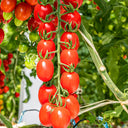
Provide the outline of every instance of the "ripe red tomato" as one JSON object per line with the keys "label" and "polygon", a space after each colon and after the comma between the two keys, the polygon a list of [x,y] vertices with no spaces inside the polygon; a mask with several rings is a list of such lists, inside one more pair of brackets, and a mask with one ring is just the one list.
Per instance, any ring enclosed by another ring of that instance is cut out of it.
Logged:
{"label": "ripe red tomato", "polygon": [[45,84],[41,86],[39,90],[38,96],[39,100],[42,105],[45,103],[49,102],[50,98],[54,95],[57,90],[55,86],[53,85],[49,87],[48,88]]}
{"label": "ripe red tomato", "polygon": [[[46,57],[45,56],[48,50],[48,52],[50,52],[55,51],[56,47],[55,48],[55,43],[51,40],[42,40],[38,43],[37,48],[37,52],[39,57],[41,58],[40,54],[42,54],[42,57]],[[55,53],[52,53],[48,55],[49,59],[53,60],[52,59],[54,58],[55,54]]]}
{"label": "ripe red tomato", "polygon": [[[72,42],[72,47],[73,49],[77,50],[79,46],[79,38],[76,33],[70,32],[64,32],[61,37],[60,40],[60,41],[65,42],[67,42],[71,44]],[[62,50],[67,49],[66,47],[70,47],[68,46],[70,45],[62,43],[60,46]],[[75,48],[73,48],[74,47],[75,45]]]}
{"label": "ripe red tomato", "polygon": [[[83,1],[84,0],[64,0],[64,3],[68,5],[71,4],[72,4],[75,9],[76,7],[78,8],[82,5]],[[77,7],[77,6],[78,6],[79,7]]]}
{"label": "ripe red tomato", "polygon": [[27,3],[33,6],[34,4],[35,6],[38,2],[38,0],[26,0]]}
{"label": "ripe red tomato", "polygon": [[67,90],[70,94],[74,93],[78,88],[79,84],[79,75],[75,72],[70,73],[68,72],[64,72],[61,77],[61,80],[60,81],[63,88]]}
{"label": "ripe red tomato", "polygon": [[38,63],[36,69],[37,74],[38,78],[44,82],[46,82],[52,79],[54,71],[54,66],[51,60],[47,59],[41,59]]}
{"label": "ripe red tomato", "polygon": [[[65,11],[65,10],[61,4],[60,8],[60,12],[62,15]],[[54,5],[55,8],[57,9],[58,4],[57,1],[58,0],[55,0]],[[63,4],[65,3],[61,0],[59,1],[61,2],[59,3]]]}
{"label": "ripe red tomato", "polygon": [[16,5],[17,1],[18,0],[2,0],[1,3],[1,8],[3,11],[8,13],[13,11]]}
{"label": "ripe red tomato", "polygon": [[43,33],[45,33],[46,30],[46,34],[48,34],[47,38],[51,38],[49,37],[52,36],[51,39],[52,40],[54,40],[56,33],[52,33],[52,35],[47,33],[57,30],[56,29],[56,28],[54,24],[52,22],[48,23],[44,23],[42,22],[39,27],[39,34],[41,39],[44,38]]}
{"label": "ripe red tomato", "polygon": [[[76,11],[73,12],[69,13],[68,13],[64,15],[61,16],[61,19],[69,23],[69,24],[72,23],[71,25],[73,30],[74,29],[76,28],[76,23],[78,25],[77,28],[78,30],[81,24],[81,18],[80,14]],[[61,24],[62,28],[66,31],[69,30],[69,27],[64,25],[66,25],[66,23],[65,22],[61,22]],[[68,30],[65,30],[65,26],[66,28]]]}
{"label": "ripe red tomato", "polygon": [[0,81],[0,87],[4,87],[4,81]]}
{"label": "ripe red tomato", "polygon": [[3,29],[0,29],[0,44],[1,44],[4,38],[4,33]]}
{"label": "ripe red tomato", "polygon": [[45,103],[41,108],[39,113],[39,117],[40,121],[42,124],[43,125],[46,127],[48,127],[52,126],[50,119],[50,115],[53,108],[54,108],[52,104],[50,103]]}
{"label": "ripe red tomato", "polygon": [[12,53],[8,53],[8,59],[12,59],[13,58],[13,54]]}
{"label": "ripe red tomato", "polygon": [[28,21],[28,29],[31,31],[33,31],[39,27],[39,23],[33,18],[35,17],[31,17]]}
{"label": "ripe red tomato", "polygon": [[0,94],[3,94],[3,90],[4,89],[0,88]]}
{"label": "ripe red tomato", "polygon": [[17,99],[20,95],[20,93],[16,92],[15,91],[15,96]]}
{"label": "ripe red tomato", "polygon": [[58,17],[54,15],[51,15],[49,18],[49,20],[54,19],[51,21],[55,26],[56,28],[58,24]]}
{"label": "ripe red tomato", "polygon": [[[60,57],[61,63],[63,63],[69,66],[72,64],[75,68],[76,68],[76,67],[78,63],[78,54],[76,50],[70,49],[66,49],[62,51]],[[63,66],[66,68],[68,67]]]}
{"label": "ripe red tomato", "polygon": [[[40,19],[41,17],[44,21],[46,17],[46,16],[52,12],[53,10],[50,4],[44,5],[37,4],[34,9],[34,17],[37,22],[41,23],[42,22],[39,18],[40,15]],[[39,16],[38,17],[38,15],[39,15]]]}
{"label": "ripe red tomato", "polygon": [[27,20],[30,16],[32,11],[32,9],[30,5],[24,2],[19,3],[16,7],[15,12],[15,17],[19,20],[23,21]]}
{"label": "ripe red tomato", "polygon": [[4,74],[0,74],[0,81],[3,81],[5,79],[5,75]]}
{"label": "ripe red tomato", "polygon": [[73,119],[77,117],[80,109],[80,106],[78,101],[74,96],[70,95],[68,97],[64,98],[62,98],[63,105],[67,105],[64,107],[67,108],[69,110],[71,117],[71,119]]}
{"label": "ripe red tomato", "polygon": [[51,113],[50,117],[51,123],[53,127],[54,128],[67,128],[70,123],[70,121],[71,117],[69,112],[66,108],[62,107],[58,107],[54,108],[54,109]]}
{"label": "ripe red tomato", "polygon": [[3,90],[5,94],[6,93],[9,91],[9,87],[8,86],[4,86]]}

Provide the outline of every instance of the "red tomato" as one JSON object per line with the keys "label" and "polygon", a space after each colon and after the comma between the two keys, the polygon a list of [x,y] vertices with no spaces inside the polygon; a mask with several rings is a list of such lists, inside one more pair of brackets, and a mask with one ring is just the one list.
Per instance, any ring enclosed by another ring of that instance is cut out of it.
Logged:
{"label": "red tomato", "polygon": [[[61,4],[60,8],[60,12],[61,14],[65,12],[65,10]],[[58,0],[55,0],[54,5],[55,8],[57,9],[58,4],[57,1]],[[59,1],[61,2],[59,3],[63,4],[65,3],[61,0]]]}
{"label": "red tomato", "polygon": [[3,90],[5,94],[6,93],[9,91],[9,87],[8,86],[4,86]]}
{"label": "red tomato", "polygon": [[51,21],[55,26],[56,28],[58,24],[58,17],[54,15],[51,15],[49,18],[49,20],[54,19]]}
{"label": "red tomato", "polygon": [[[76,28],[76,23],[78,25],[77,28],[78,30],[81,24],[81,18],[80,14],[76,11],[70,13],[69,13],[68,13],[64,15],[61,16],[61,19],[69,23],[69,24],[72,23],[71,25],[73,30],[74,29]],[[61,22],[61,25],[62,27],[65,31],[69,30],[69,27],[64,25],[66,25],[66,23],[65,22]],[[65,29],[66,26],[66,30]]]}
{"label": "red tomato", "polygon": [[43,32],[44,34],[46,30],[46,34],[48,34],[47,38],[51,38],[49,37],[52,36],[51,39],[52,40],[54,40],[56,33],[52,33],[52,35],[47,33],[57,30],[56,29],[56,28],[54,24],[52,22],[48,23],[44,23],[42,22],[39,27],[39,34],[41,39],[44,38]]}
{"label": "red tomato", "polygon": [[4,33],[3,29],[0,29],[0,44],[1,44],[4,38]]}
{"label": "red tomato", "polygon": [[0,87],[3,87],[4,85],[4,81],[0,81]]}
{"label": "red tomato", "polygon": [[15,91],[15,96],[17,99],[20,95],[20,93],[16,92]]}
{"label": "red tomato", "polygon": [[52,79],[54,71],[54,66],[51,60],[47,59],[41,59],[38,63],[36,69],[37,75],[41,81],[42,80],[44,82],[46,82]]}
{"label": "red tomato", "polygon": [[7,60],[3,60],[3,63],[5,67],[8,66],[8,61]]}
{"label": "red tomato", "polygon": [[45,103],[41,108],[39,113],[39,117],[40,121],[42,124],[43,125],[46,127],[48,127],[52,126],[50,119],[50,115],[53,108],[54,108],[52,104],[50,103]]}
{"label": "red tomato", "polygon": [[70,73],[68,72],[64,72],[61,77],[61,80],[60,81],[63,88],[67,90],[70,94],[74,93],[78,88],[79,84],[79,75],[75,72]]}
{"label": "red tomato", "polygon": [[[62,51],[60,57],[61,63],[63,63],[70,66],[72,64],[76,69],[76,67],[78,63],[78,54],[76,50],[70,49],[66,49]],[[67,68],[66,66],[65,68]]]}
{"label": "red tomato", "polygon": [[13,54],[12,53],[8,53],[8,58],[11,59],[13,58]]}
{"label": "red tomato", "polygon": [[[65,42],[67,42],[71,44],[72,42],[72,45],[71,50],[74,46],[75,44],[75,48],[73,49],[77,50],[79,46],[79,38],[76,33],[70,32],[64,32],[61,37],[60,41]],[[62,50],[67,49],[66,47],[70,48],[69,47],[69,45],[67,44],[62,43],[60,46]]]}
{"label": "red tomato", "polygon": [[[45,56],[48,50],[48,52],[50,52],[55,51],[56,47],[55,48],[55,43],[51,40],[42,40],[38,43],[37,48],[37,52],[39,57],[41,58],[40,54],[42,54],[42,57],[46,57]],[[52,53],[48,55],[49,59],[53,59],[55,55],[55,53]]]}
{"label": "red tomato", "polygon": [[9,67],[7,65],[5,68],[5,72],[8,72],[9,71]]}
{"label": "red tomato", "polygon": [[64,107],[67,108],[69,110],[71,117],[71,119],[73,119],[77,117],[80,109],[80,106],[78,101],[74,96],[70,95],[68,97],[64,98],[62,98],[63,105],[67,105]]}
{"label": "red tomato", "polygon": [[38,0],[26,0],[27,3],[33,6],[34,5],[38,4]]}
{"label": "red tomato", "polygon": [[80,121],[80,120],[79,116],[78,116],[74,119],[76,123]]}
{"label": "red tomato", "polygon": [[55,86],[53,85],[49,87],[47,87],[44,83],[44,85],[40,87],[38,95],[39,100],[42,105],[45,103],[49,102],[50,98],[54,95],[57,90]]}
{"label": "red tomato", "polygon": [[[44,5],[37,4],[34,9],[34,17],[37,22],[41,23],[42,22],[39,18],[40,15],[40,19],[41,17],[44,21],[46,17],[46,16],[52,12],[53,10],[50,4]],[[39,15],[39,16],[38,17],[38,15]]]}
{"label": "red tomato", "polygon": [[32,9],[30,5],[24,2],[19,3],[16,7],[15,12],[15,17],[19,20],[23,21],[27,20],[30,16],[32,11]]}
{"label": "red tomato", "polygon": [[2,64],[2,60],[0,58],[0,68]]}
{"label": "red tomato", "polygon": [[5,77],[5,75],[4,74],[0,74],[0,81],[4,81]]}
{"label": "red tomato", "polygon": [[12,63],[11,59],[7,59],[9,65],[10,64]]}
{"label": "red tomato", "polygon": [[50,117],[51,123],[53,127],[54,128],[67,128],[70,123],[70,121],[71,117],[69,112],[66,108],[62,107],[58,107],[54,108],[54,109],[51,113]]}
{"label": "red tomato", "polygon": [[65,4],[70,5],[68,4],[72,4],[75,9],[77,7],[78,8],[82,5],[83,1],[84,0],[64,0]]}
{"label": "red tomato", "polygon": [[0,88],[0,94],[3,94],[3,90],[4,89]]}
{"label": "red tomato", "polygon": [[13,11],[16,5],[17,1],[18,0],[2,0],[1,3],[1,8],[3,11],[8,13]]}
{"label": "red tomato", "polygon": [[28,29],[31,31],[33,31],[39,27],[39,23],[33,18],[35,17],[31,17],[28,21]]}

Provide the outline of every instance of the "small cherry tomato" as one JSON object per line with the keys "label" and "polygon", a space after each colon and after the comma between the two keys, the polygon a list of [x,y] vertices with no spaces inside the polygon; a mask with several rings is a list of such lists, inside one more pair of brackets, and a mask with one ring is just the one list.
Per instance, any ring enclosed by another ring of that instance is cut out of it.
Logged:
{"label": "small cherry tomato", "polygon": [[75,72],[70,72],[72,73],[66,72],[64,72],[61,77],[61,80],[60,81],[63,88],[67,90],[70,94],[74,93],[78,88],[79,84],[79,75]]}
{"label": "small cherry tomato", "polygon": [[2,0],[1,3],[1,9],[5,12],[12,12],[14,9],[16,5],[17,1],[18,0]]}
{"label": "small cherry tomato", "polygon": [[[37,48],[37,52],[39,57],[41,58],[40,54],[43,56],[41,57],[45,57],[45,56],[47,52],[51,52],[55,51],[56,47],[55,48],[55,43],[51,40],[42,40],[38,43]],[[48,54],[49,59],[53,59],[55,55],[55,53],[50,53],[52,54]]]}
{"label": "small cherry tomato", "polygon": [[13,54],[12,53],[8,53],[8,58],[11,59],[13,58]]}
{"label": "small cherry tomato", "polygon": [[75,9],[77,7],[78,8],[82,5],[83,1],[84,0],[64,0],[64,3],[68,5],[71,4],[72,4],[72,5]]}
{"label": "small cherry tomato", "polygon": [[53,85],[49,87],[48,88],[45,84],[41,86],[39,90],[38,97],[41,104],[42,105],[45,103],[49,102],[50,99],[55,93],[57,91],[55,86]]}
{"label": "small cherry tomato", "polygon": [[15,17],[19,20],[23,21],[27,20],[30,16],[32,11],[32,9],[30,5],[24,2],[19,3],[16,7],[15,12]]}
{"label": "small cherry tomato", "polygon": [[2,60],[0,58],[0,68],[2,64]]}
{"label": "small cherry tomato", "polygon": [[3,90],[4,89],[0,88],[0,94],[3,94]]}
{"label": "small cherry tomato", "polygon": [[54,128],[67,128],[70,123],[70,121],[71,117],[69,112],[66,108],[62,107],[58,107],[54,108],[54,109],[51,113],[50,117],[51,123],[53,127]]}
{"label": "small cherry tomato", "polygon": [[34,5],[38,4],[38,0],[26,0],[27,3],[33,6]]}
{"label": "small cherry tomato", "polygon": [[16,92],[15,91],[15,96],[17,99],[20,95],[20,93]]}
{"label": "small cherry tomato", "polygon": [[54,15],[50,15],[49,20],[54,19],[51,21],[55,26],[56,28],[58,24],[58,17]]}
{"label": "small cherry tomato", "polygon": [[[76,50],[79,48],[79,38],[76,33],[73,33],[73,32],[64,32],[61,37],[61,36],[60,41],[69,43],[71,45],[73,46],[70,49],[72,49],[72,48]],[[69,48],[69,45],[68,44],[61,43],[60,46],[62,50]],[[74,46],[75,46],[75,47]],[[74,48],[73,47],[74,47]]]}
{"label": "small cherry tomato", "polygon": [[4,38],[4,33],[3,29],[0,29],[0,44],[1,44]]}
{"label": "small cherry tomato", "polygon": [[0,87],[4,87],[4,81],[0,81]]}
{"label": "small cherry tomato", "polygon": [[64,107],[67,108],[69,110],[71,117],[71,119],[73,119],[77,117],[80,109],[80,106],[78,101],[74,96],[70,95],[68,97],[64,98],[62,98],[63,105],[67,105]]}
{"label": "small cherry tomato", "polygon": [[[53,10],[51,5],[50,4],[44,5],[37,4],[34,9],[34,17],[37,22],[41,23],[42,21],[40,19],[41,17],[44,21],[46,17],[46,16],[52,12]],[[40,17],[40,18],[39,19],[39,17]]]}
{"label": "small cherry tomato", "polygon": [[[68,13],[61,16],[61,19],[65,21],[69,24],[71,24],[72,29],[74,29],[78,30],[81,24],[81,18],[80,14],[76,11],[70,13]],[[66,23],[62,21],[61,24],[62,28],[66,31],[70,30],[69,29],[69,25],[68,27]]]}
{"label": "small cherry tomato", "polygon": [[[62,51],[60,57],[61,63],[63,63],[69,66],[71,66],[71,63],[74,67],[75,69],[78,63],[78,54],[76,50],[70,49],[66,49]],[[66,66],[63,67],[68,68]]]}
{"label": "small cherry tomato", "polygon": [[[39,34],[41,39],[45,38],[47,39],[50,38],[48,39],[54,40],[56,33],[54,32],[49,34],[48,33],[54,31],[56,30],[56,28],[54,24],[52,22],[48,23],[44,23],[42,22],[39,27]],[[46,35],[47,34],[49,35],[46,36],[48,37],[45,37]],[[44,34],[44,33],[45,33],[46,34]]]}
{"label": "small cherry tomato", "polygon": [[39,23],[33,18],[35,17],[31,17],[28,21],[28,29],[31,31],[33,31],[39,27]]}
{"label": "small cherry tomato", "polygon": [[37,74],[38,78],[44,82],[46,82],[52,79],[54,71],[54,66],[51,60],[47,59],[41,59],[38,63],[36,69]]}
{"label": "small cherry tomato", "polygon": [[50,115],[52,111],[53,107],[54,108],[52,104],[50,103],[45,103],[41,108],[39,113],[39,117],[40,121],[42,124],[43,125],[46,127],[48,127],[52,126],[50,119]]}
{"label": "small cherry tomato", "polygon": [[9,87],[8,86],[4,86],[3,90],[5,94],[6,93],[9,91]]}

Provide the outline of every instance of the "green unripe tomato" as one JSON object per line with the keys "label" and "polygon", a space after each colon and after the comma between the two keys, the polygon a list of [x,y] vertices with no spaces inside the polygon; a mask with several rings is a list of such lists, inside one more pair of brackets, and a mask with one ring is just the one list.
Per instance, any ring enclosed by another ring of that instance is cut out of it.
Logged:
{"label": "green unripe tomato", "polygon": [[126,22],[127,18],[123,16],[121,18],[121,22],[124,22],[122,23]]}
{"label": "green unripe tomato", "polygon": [[21,26],[23,22],[24,21],[19,20],[16,18],[15,17],[14,22],[16,26]]}
{"label": "green unripe tomato", "polygon": [[36,32],[30,32],[29,37],[30,41],[33,42],[38,41],[40,38],[38,33]]}
{"label": "green unripe tomato", "polygon": [[20,44],[19,47],[19,51],[20,53],[24,53],[27,52],[28,48],[28,45],[26,44]]}
{"label": "green unripe tomato", "polygon": [[111,32],[112,31],[114,27],[111,23],[109,26],[108,24],[108,28]]}
{"label": "green unripe tomato", "polygon": [[12,12],[9,13],[3,12],[3,18],[6,20],[10,20],[13,16]]}

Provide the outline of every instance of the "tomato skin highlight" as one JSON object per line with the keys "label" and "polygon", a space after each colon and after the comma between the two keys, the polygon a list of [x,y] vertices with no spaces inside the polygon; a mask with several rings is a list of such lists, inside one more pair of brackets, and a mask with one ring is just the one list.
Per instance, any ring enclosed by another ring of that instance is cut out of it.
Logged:
{"label": "tomato skin highlight", "polygon": [[[52,52],[55,51],[56,47],[55,48],[55,43],[51,40],[42,40],[38,43],[37,48],[37,52],[39,57],[41,58],[40,54],[42,53],[42,57],[46,57],[45,56],[47,52],[48,50],[48,52]],[[48,55],[49,59],[53,60],[52,59],[54,58],[55,54],[55,53],[52,53]]]}
{"label": "tomato skin highlight", "polygon": [[[73,30],[76,26],[77,23],[78,27],[77,25],[77,30],[78,30],[81,24],[81,18],[80,14],[76,11],[73,12],[69,13],[68,13],[64,15],[61,16],[61,19],[69,23],[69,25],[72,21],[72,26],[71,24],[72,28]],[[65,30],[65,25],[67,24],[62,21],[61,24],[62,27],[65,31],[69,30],[69,29],[66,25],[66,29],[68,30]]]}
{"label": "tomato skin highlight", "polygon": [[64,98],[62,98],[62,102],[64,106],[66,104],[65,108],[69,110],[71,117],[71,119],[73,119],[77,117],[80,109],[80,106],[78,101],[74,96],[70,95],[68,97]]}
{"label": "tomato skin highlight", "polygon": [[38,63],[36,69],[37,74],[38,78],[44,82],[46,82],[52,79],[54,71],[54,66],[51,60],[47,59],[41,59]]}
{"label": "tomato skin highlight", "polygon": [[[73,49],[77,50],[79,47],[79,38],[76,33],[70,32],[64,32],[61,37],[60,40],[60,41],[64,42],[68,42],[68,43],[72,42],[72,46]],[[65,44],[63,43],[61,44],[60,45],[60,46],[62,50],[67,49],[66,47],[69,47],[68,44],[63,45]],[[75,45],[75,48],[73,48],[74,47]]]}
{"label": "tomato skin highlight", "polygon": [[71,117],[69,112],[66,108],[62,107],[58,107],[54,108],[54,109],[51,113],[51,114],[50,118],[51,122],[53,128],[67,128],[70,123],[70,121]]}
{"label": "tomato skin highlight", "polygon": [[40,17],[41,18],[44,20],[45,20],[46,16],[52,12],[53,10],[50,4],[44,5],[37,4],[34,9],[34,17],[37,22],[41,23],[42,21],[39,19],[38,14]]}
{"label": "tomato skin highlight", "polygon": [[[69,66],[72,64],[74,67],[75,69],[78,63],[78,54],[76,50],[70,49],[66,49],[62,51],[60,57],[61,63],[63,63]],[[66,66],[63,67],[68,68]]]}
{"label": "tomato skin highlight", "polygon": [[19,20],[24,21],[28,19],[30,17],[32,10],[31,6],[27,3],[23,2],[19,3],[16,7],[15,12],[15,17]]}
{"label": "tomato skin highlight", "polygon": [[[44,23],[42,22],[39,27],[39,34],[41,39],[45,37],[44,36],[43,34],[46,30],[46,33],[48,33],[56,30],[56,28],[54,24],[52,22],[48,23]],[[52,40],[54,40],[56,33],[52,33],[51,41]],[[46,37],[49,38],[50,38],[51,34],[50,34]]]}
{"label": "tomato skin highlight", "polygon": [[0,29],[0,45],[4,39],[4,33],[3,29]]}
{"label": "tomato skin highlight", "polygon": [[48,127],[52,126],[50,119],[50,115],[53,108],[54,108],[51,103],[45,103],[41,108],[39,113],[39,117],[40,121],[42,124],[43,125],[46,127]]}
{"label": "tomato skin highlight", "polygon": [[39,100],[42,106],[44,103],[50,102],[49,101],[49,97],[50,99],[52,95],[53,96],[57,90],[55,86],[53,85],[49,87],[48,88],[45,84],[41,86],[39,90],[38,97]]}
{"label": "tomato skin highlight", "polygon": [[27,3],[33,6],[34,5],[38,4],[38,1],[36,0],[26,0]]}
{"label": "tomato skin highlight", "polygon": [[17,1],[18,0],[2,0],[1,3],[1,7],[2,11],[7,12],[8,13],[13,11],[16,5]]}
{"label": "tomato skin highlight", "polygon": [[64,72],[61,77],[60,81],[63,88],[67,90],[70,94],[74,93],[78,88],[79,84],[79,75],[75,72],[70,73],[68,72]]}

